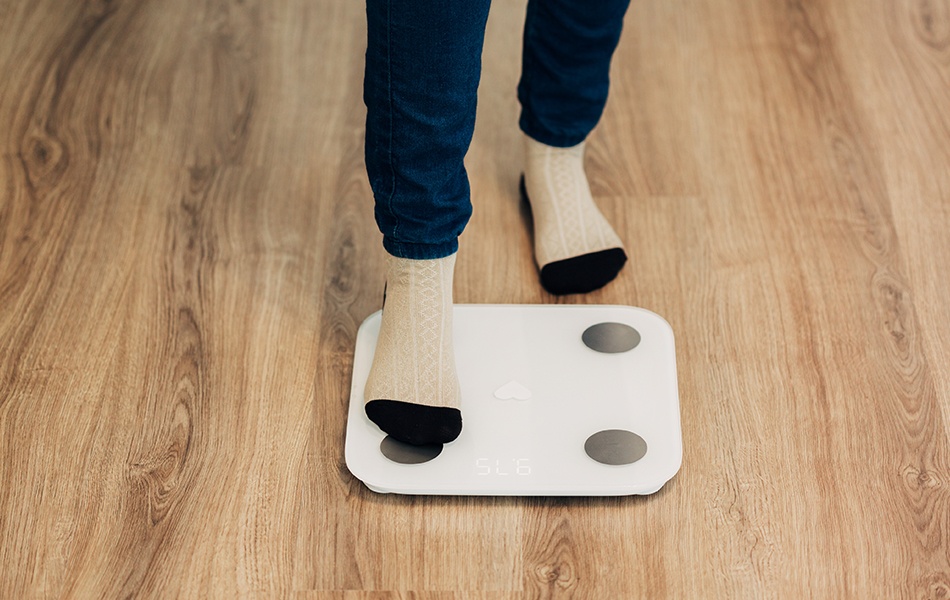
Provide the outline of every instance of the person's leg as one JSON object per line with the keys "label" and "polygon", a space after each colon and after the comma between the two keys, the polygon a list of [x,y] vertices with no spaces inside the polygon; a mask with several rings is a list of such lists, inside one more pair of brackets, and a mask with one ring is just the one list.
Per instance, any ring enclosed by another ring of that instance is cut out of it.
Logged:
{"label": "person's leg", "polygon": [[452,278],[459,237],[471,214],[469,185],[463,161],[473,133],[482,44],[490,0],[367,0],[368,39],[363,99],[367,107],[365,158],[375,202],[375,215],[387,253],[387,289],[379,339],[365,394],[367,416],[394,438],[413,444],[444,443],[455,439],[461,431],[461,416],[452,342]]}
{"label": "person's leg", "polygon": [[610,62],[620,38],[624,17],[630,0],[599,0],[595,3],[576,0],[529,0],[525,24],[522,63],[522,76],[518,86],[518,97],[523,107],[519,125],[523,132],[535,140],[549,146],[565,148],[575,146],[583,142],[599,121],[608,96]]}
{"label": "person's leg", "polygon": [[574,0],[529,0],[524,35],[522,77],[517,90],[522,109],[519,125],[526,136],[525,193],[532,207],[535,232],[535,253],[544,287],[556,294],[587,292],[599,288],[615,278],[627,259],[619,238],[594,204],[583,168],[584,140],[600,119],[608,95],[610,60],[619,41],[624,16],[630,0],[603,0],[591,3]]}
{"label": "person's leg", "polygon": [[367,0],[368,41],[364,82],[364,101],[367,107],[365,154],[367,171],[376,202],[375,215],[388,253],[406,259],[430,259],[448,256],[457,250],[457,239],[471,215],[470,189],[463,161],[473,134],[485,26],[490,2],[486,0]]}

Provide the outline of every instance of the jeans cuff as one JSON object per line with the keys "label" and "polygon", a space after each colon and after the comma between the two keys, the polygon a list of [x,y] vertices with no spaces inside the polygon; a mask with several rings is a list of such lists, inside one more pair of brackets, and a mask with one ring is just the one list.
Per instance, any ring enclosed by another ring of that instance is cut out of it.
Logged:
{"label": "jeans cuff", "polygon": [[525,111],[522,111],[519,121],[519,126],[521,131],[536,141],[549,146],[561,148],[567,148],[575,146],[583,142],[587,137],[590,131],[580,134],[552,133],[543,128],[535,121],[529,117]]}
{"label": "jeans cuff", "polygon": [[398,258],[414,260],[427,260],[443,258],[457,252],[458,248],[458,242],[457,238],[450,241],[437,244],[426,244],[399,242],[395,241],[385,235],[383,238],[383,247],[390,254]]}

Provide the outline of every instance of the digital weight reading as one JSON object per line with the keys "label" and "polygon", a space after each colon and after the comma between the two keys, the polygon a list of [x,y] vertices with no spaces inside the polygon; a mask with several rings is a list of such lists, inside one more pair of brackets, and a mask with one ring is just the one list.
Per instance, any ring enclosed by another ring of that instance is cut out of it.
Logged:
{"label": "digital weight reading", "polygon": [[526,476],[531,475],[532,470],[530,458],[478,458],[475,462],[476,475],[487,476],[491,475],[498,476]]}

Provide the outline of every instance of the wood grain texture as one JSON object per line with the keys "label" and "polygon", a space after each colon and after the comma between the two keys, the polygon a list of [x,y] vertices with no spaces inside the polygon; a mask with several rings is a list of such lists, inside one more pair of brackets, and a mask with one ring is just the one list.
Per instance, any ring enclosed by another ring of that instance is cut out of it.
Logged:
{"label": "wood grain texture", "polygon": [[590,139],[587,166],[596,199],[627,245],[632,262],[613,285],[585,297],[554,298],[541,291],[531,253],[530,216],[516,193],[522,158],[516,122],[522,0],[495,0],[489,20],[476,134],[467,160],[476,208],[456,266],[456,300],[463,303],[602,303],[639,305],[667,317],[676,332],[685,455],[681,472],[653,497],[620,499],[416,498],[372,494],[347,472],[342,449],[356,329],[382,303],[383,257],[363,165],[362,67],[365,38],[362,3],[343,0],[95,0],[0,2],[0,416],[0,598],[252,597],[388,600],[539,598],[950,598],[950,129],[950,4],[947,0],[634,2],[613,65],[612,93],[602,123]]}

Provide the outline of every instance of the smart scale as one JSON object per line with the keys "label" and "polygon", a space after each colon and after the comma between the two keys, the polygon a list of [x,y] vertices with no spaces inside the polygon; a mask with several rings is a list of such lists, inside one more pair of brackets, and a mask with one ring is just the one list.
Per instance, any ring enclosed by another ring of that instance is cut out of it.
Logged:
{"label": "smart scale", "polygon": [[669,324],[655,313],[636,307],[576,305],[455,305],[454,310],[454,336],[464,429],[458,439],[445,445],[419,447],[397,442],[383,433],[364,413],[364,388],[372,361],[381,320],[381,310],[364,320],[357,335],[344,456],[348,469],[370,489],[381,493],[447,495],[546,496],[611,496],[655,493],[676,474],[682,462],[682,444],[673,332]]}

